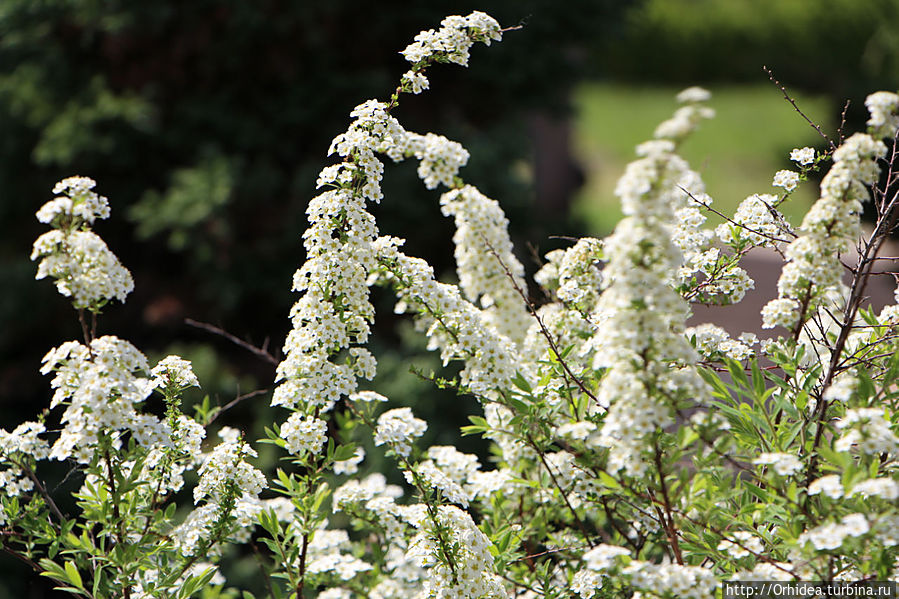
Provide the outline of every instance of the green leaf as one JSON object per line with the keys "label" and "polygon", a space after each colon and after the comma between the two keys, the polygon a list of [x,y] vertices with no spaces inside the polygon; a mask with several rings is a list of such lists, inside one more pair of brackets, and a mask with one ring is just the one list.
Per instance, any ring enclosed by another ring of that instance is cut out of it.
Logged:
{"label": "green leaf", "polygon": [[520,372],[516,372],[515,377],[511,381],[517,388],[529,394],[533,391],[532,390],[527,380],[523,376]]}
{"label": "green leaf", "polygon": [[74,563],[71,561],[65,561],[65,571],[67,580],[75,586],[80,589],[84,588],[82,579],[78,570]]}
{"label": "green leaf", "polygon": [[601,484],[605,487],[609,489],[616,489],[621,488],[620,483],[608,473],[604,471],[599,471],[599,480]]}
{"label": "green leaf", "polygon": [[726,359],[725,364],[735,383],[737,383],[744,388],[749,388],[749,381],[741,364],[731,359]]}
{"label": "green leaf", "polygon": [[758,398],[765,395],[765,379],[760,369],[756,360],[752,360],[751,365],[752,384],[754,392]]}

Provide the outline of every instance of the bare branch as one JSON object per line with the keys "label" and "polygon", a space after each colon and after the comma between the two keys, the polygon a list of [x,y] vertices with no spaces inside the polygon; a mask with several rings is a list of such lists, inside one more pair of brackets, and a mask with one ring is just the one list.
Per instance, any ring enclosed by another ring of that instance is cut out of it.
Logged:
{"label": "bare branch", "polygon": [[185,318],[185,324],[201,329],[223,337],[235,344],[249,351],[263,360],[276,366],[280,361],[267,350],[268,339],[262,347],[258,347],[237,337],[221,328],[211,324],[198,321],[189,318]]}
{"label": "bare branch", "polygon": [[794,99],[789,94],[786,89],[774,76],[773,71],[766,66],[763,66],[763,70],[767,73],[771,82],[780,89],[784,97],[793,107],[821,136],[830,145],[831,150],[835,150],[837,146],[824,132],[819,125],[818,125],[807,116],[798,106]]}

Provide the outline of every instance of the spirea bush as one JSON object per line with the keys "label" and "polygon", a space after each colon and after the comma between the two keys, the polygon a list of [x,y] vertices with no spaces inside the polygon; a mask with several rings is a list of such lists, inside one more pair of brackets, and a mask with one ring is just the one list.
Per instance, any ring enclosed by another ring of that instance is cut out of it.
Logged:
{"label": "spirea bush", "polygon": [[[616,186],[625,217],[607,239],[584,238],[549,254],[534,280],[549,301],[535,302],[509,238],[502,207],[459,176],[470,155],[460,144],[437,134],[408,132],[392,114],[403,96],[428,89],[427,70],[437,63],[467,64],[472,45],[500,40],[504,30],[487,14],[446,17],[439,29],[422,32],[402,53],[411,66],[388,101],[368,100],[351,111],[352,123],[330,145],[334,162],[321,171],[303,239],[308,260],[294,274],[295,304],[271,403],[282,410],[264,440],[249,439],[240,429],[211,427],[221,410],[204,401],[191,416],[180,407],[184,390],[201,385],[187,360],[172,355],[153,365],[129,341],[98,333],[97,318],[111,300],[123,301],[135,283],[93,228],[110,210],[89,177],[65,178],[36,216],[52,228],[33,244],[38,278],[51,278],[76,310],[84,336],[48,351],[40,371],[51,377],[52,397],[37,419],[0,434],[0,534],[3,550],[71,593],[88,597],[238,597],[219,561],[236,547],[252,547],[268,596],[300,599],[714,597],[725,580],[898,580],[899,570],[899,305],[876,312],[865,304],[865,290],[882,245],[898,224],[895,141],[899,127],[899,95],[881,91],[868,97],[869,130],[833,142],[825,153],[802,147],[789,154],[796,167],[773,175],[780,193],[752,195],[716,229],[703,226],[713,206],[699,175],[677,152],[679,144],[712,114],[709,92],[691,87],[677,97],[681,107],[642,145]],[[377,358],[365,347],[376,315],[369,296],[372,286],[387,287],[445,363],[460,364],[457,378],[433,382],[477,398],[480,408],[462,434],[482,435],[493,445],[488,463],[449,446],[421,446],[428,423],[365,386],[376,374]],[[445,188],[439,204],[454,221],[458,285],[440,281],[426,262],[402,252],[403,239],[381,235],[368,205],[380,201],[384,161],[416,160],[426,189]],[[763,309],[760,321],[777,335],[761,343],[752,333],[732,337],[715,325],[684,326],[694,304],[736,304],[753,285],[740,259],[756,247],[774,248],[785,260],[776,295]],[[790,223],[777,208],[815,172],[823,173],[819,198],[801,223]],[[63,461],[78,490],[63,502],[41,474],[47,461]],[[385,473],[367,470],[364,446],[384,452],[406,484],[390,484]],[[257,443],[275,444],[283,457],[274,473],[255,465]],[[877,219],[863,234],[859,216],[867,203]],[[153,393],[162,399],[164,414],[146,408]]]}

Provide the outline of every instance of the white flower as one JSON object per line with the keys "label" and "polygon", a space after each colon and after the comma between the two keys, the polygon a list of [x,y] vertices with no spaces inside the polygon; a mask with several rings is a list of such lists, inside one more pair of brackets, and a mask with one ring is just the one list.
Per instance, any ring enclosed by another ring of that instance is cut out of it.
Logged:
{"label": "white flower", "polygon": [[838,451],[846,451],[855,450],[867,454],[876,454],[894,452],[899,446],[899,440],[891,429],[883,408],[855,408],[847,410],[843,418],[836,422],[836,427],[845,432],[835,441],[834,448]]}
{"label": "white flower", "polygon": [[323,420],[312,415],[305,415],[295,411],[281,427],[280,436],[286,441],[287,449],[290,453],[295,455],[307,452],[314,454],[319,454],[326,440],[327,423]]}
{"label": "white flower", "polygon": [[804,147],[802,148],[797,148],[792,150],[790,154],[790,159],[800,165],[806,166],[812,164],[815,159],[815,150],[810,147]]}
{"label": "white flower", "polygon": [[795,300],[787,298],[780,298],[769,301],[763,308],[761,313],[763,321],[762,328],[768,329],[777,326],[781,326],[785,328],[792,328],[796,323],[799,317],[799,304]]}
{"label": "white flower", "polygon": [[583,559],[588,569],[601,572],[610,569],[615,565],[617,557],[630,555],[630,551],[623,547],[605,544],[598,545],[584,554]]}
{"label": "white flower", "polygon": [[788,192],[792,191],[799,185],[799,174],[794,171],[788,170],[781,170],[776,173],[775,174],[772,185],[776,187],[782,187]]}
{"label": "white flower", "polygon": [[738,558],[749,556],[754,554],[758,555],[762,553],[764,549],[763,543],[759,536],[749,531],[738,531],[731,533],[726,533],[729,538],[723,540],[718,544],[717,549],[726,553],[727,557]]}
{"label": "white flower", "polygon": [[859,494],[865,497],[879,497],[889,501],[896,500],[899,496],[899,484],[894,480],[887,478],[874,478],[857,483],[852,489],[849,495],[854,495]]}
{"label": "white flower", "polygon": [[89,178],[76,176],[65,179],[57,183],[53,190],[53,194],[65,194],[66,197],[58,197],[45,204],[36,214],[39,221],[43,223],[52,225],[57,217],[64,216],[76,221],[69,223],[69,226],[76,225],[80,222],[91,224],[98,218],[103,219],[108,218],[110,212],[107,198],[100,196],[91,190],[97,185],[94,180]]}
{"label": "white flower", "polygon": [[349,398],[354,401],[369,402],[385,402],[389,400],[386,397],[374,391],[363,390],[349,395]]}
{"label": "white flower", "polygon": [[791,454],[779,453],[761,453],[753,462],[754,464],[765,465],[772,465],[776,473],[782,476],[787,476],[798,472],[802,467],[801,461],[795,456]]}
{"label": "white flower", "polygon": [[358,472],[358,465],[364,460],[365,452],[363,448],[357,447],[354,452],[354,455],[349,459],[341,461],[335,461],[333,465],[333,470],[335,474],[354,474]]}
{"label": "white flower", "polygon": [[172,386],[181,389],[191,386],[200,386],[197,378],[192,369],[191,362],[176,355],[169,355],[158,363],[152,370],[153,380],[154,384],[161,387]]}
{"label": "white flower", "polygon": [[414,94],[419,94],[424,90],[429,88],[429,82],[426,76],[419,72],[411,70],[404,74],[401,80],[403,86]]}
{"label": "white flower", "polygon": [[193,492],[195,503],[199,503],[201,499],[208,497],[211,503],[216,503],[221,499],[222,495],[231,484],[235,485],[239,493],[238,497],[255,498],[267,485],[266,477],[257,469],[244,460],[248,456],[255,457],[257,453],[243,442],[225,442],[219,443],[206,458],[199,470],[200,480]]}
{"label": "white flower", "polygon": [[403,456],[408,456],[411,449],[411,441],[421,436],[427,430],[427,425],[424,421],[414,417],[410,408],[404,407],[390,410],[384,413],[378,418],[374,441],[376,446],[386,444],[390,445],[397,453]]}
{"label": "white flower", "polygon": [[734,241],[736,235],[750,241],[753,245],[765,247],[774,247],[785,231],[789,231],[789,227],[781,213],[774,206],[778,199],[776,195],[766,194],[755,194],[746,198],[739,206],[734,216],[733,220],[736,224],[725,223],[717,227],[716,233],[723,242],[728,243]]}
{"label": "white flower", "polygon": [[683,90],[676,96],[676,100],[680,103],[698,103],[707,101],[711,99],[711,93],[702,87],[694,86]]}
{"label": "white flower", "polygon": [[114,298],[123,302],[134,286],[130,272],[124,267],[99,236],[90,231],[76,231],[66,234],[58,230],[54,230],[40,236],[35,242],[31,256],[32,261],[41,258],[35,279],[50,277],[55,278],[58,291],[63,295],[71,298],[76,309],[90,308]]}
{"label": "white flower", "polygon": [[844,372],[839,375],[836,378],[825,392],[823,398],[829,401],[835,401],[846,402],[850,399],[858,384],[858,379],[851,372]]}
{"label": "white flower", "polygon": [[808,491],[809,495],[823,494],[833,499],[838,499],[843,496],[844,491],[842,485],[840,475],[827,475],[814,480],[809,484]]}
{"label": "white flower", "polygon": [[865,104],[869,111],[870,117],[866,124],[872,129],[874,135],[879,138],[893,138],[899,126],[899,95],[892,92],[880,91],[869,95],[866,99]]}

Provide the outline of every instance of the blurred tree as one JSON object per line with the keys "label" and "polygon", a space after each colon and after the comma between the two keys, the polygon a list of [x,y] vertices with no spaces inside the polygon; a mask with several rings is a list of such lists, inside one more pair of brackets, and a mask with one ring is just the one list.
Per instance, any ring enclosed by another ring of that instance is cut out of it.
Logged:
{"label": "blurred tree", "polygon": [[778,79],[789,86],[828,95],[839,108],[848,97],[852,99],[861,115],[865,95],[877,89],[896,89],[899,85],[899,30],[894,26],[899,20],[899,0],[821,0],[814,2],[803,0],[647,0],[630,5],[618,38],[607,38],[595,57],[610,76],[620,80],[663,83],[758,82],[768,77],[762,72],[763,64],[772,69]]}
{"label": "blurred tree", "polygon": [[[108,310],[115,329],[138,322],[152,338],[151,328],[180,322],[185,313],[226,324],[238,334],[259,337],[285,330],[291,272],[302,260],[299,238],[305,223],[304,209],[332,136],[344,129],[352,106],[370,97],[388,97],[406,66],[398,52],[421,29],[437,26],[442,16],[478,9],[491,13],[505,25],[527,24],[497,49],[479,50],[468,71],[452,67],[434,70],[431,93],[406,99],[398,115],[410,129],[443,133],[469,147],[473,158],[464,175],[508,206],[519,234],[540,231],[549,215],[535,213],[529,119],[534,113],[565,114],[569,89],[584,73],[585,46],[615,24],[623,4],[609,0],[578,0],[563,7],[547,1],[415,2],[392,0],[364,8],[354,1],[296,2],[281,0],[165,0],[149,3],[138,0],[6,0],[0,4],[0,191],[4,197],[0,205],[0,270],[12,291],[0,305],[0,317],[11,325],[0,332],[2,402],[21,392],[17,369],[32,370],[36,363],[16,364],[26,337],[43,344],[62,335],[46,333],[60,325],[51,315],[59,302],[47,303],[48,289],[35,291],[27,258],[31,241],[42,230],[32,217],[56,180],[71,174],[90,175],[99,181],[98,190],[112,199],[113,220],[99,229],[136,275],[138,291],[126,307]],[[388,177],[387,198],[380,210],[386,232],[414,232],[409,246],[445,269],[449,264],[448,222],[439,213],[435,196],[414,183],[414,169],[401,167]]]}

